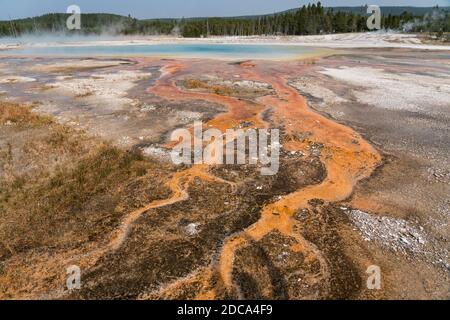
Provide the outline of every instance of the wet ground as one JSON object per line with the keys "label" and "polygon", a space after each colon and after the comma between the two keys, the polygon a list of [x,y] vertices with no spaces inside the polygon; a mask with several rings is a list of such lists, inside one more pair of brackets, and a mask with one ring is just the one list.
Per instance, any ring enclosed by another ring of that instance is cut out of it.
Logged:
{"label": "wet ground", "polygon": [[[156,167],[155,172],[116,187],[121,197],[116,203],[114,219],[99,216],[97,222],[110,221],[95,237],[76,237],[81,232],[70,226],[52,244],[36,241],[26,246],[5,245],[1,254],[0,293],[3,297],[169,299],[261,298],[274,299],[342,299],[449,298],[449,211],[450,177],[449,169],[450,68],[448,54],[400,49],[346,51],[322,58],[280,62],[270,61],[220,61],[193,59],[180,60],[147,58],[120,59],[4,58],[0,59],[0,100],[24,103],[34,102],[36,112],[49,115],[65,126],[112,143],[123,150],[142,151]],[[207,166],[175,167],[168,162],[169,136],[175,128],[190,128],[196,119],[221,130],[232,128],[277,128],[281,130],[281,168],[277,176],[263,177],[256,166]],[[65,288],[65,267],[71,264],[79,265],[83,271],[81,291],[69,292]],[[4,123],[2,148],[18,150],[23,131]],[[381,290],[368,290],[366,269],[372,265],[381,267]],[[96,206],[100,198],[87,196],[92,205],[76,213],[97,215]]]}

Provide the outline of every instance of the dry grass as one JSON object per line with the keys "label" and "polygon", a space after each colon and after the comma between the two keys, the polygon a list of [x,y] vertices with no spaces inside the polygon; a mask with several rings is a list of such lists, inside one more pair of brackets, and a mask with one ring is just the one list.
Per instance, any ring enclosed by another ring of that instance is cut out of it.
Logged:
{"label": "dry grass", "polygon": [[91,96],[95,95],[94,94],[94,92],[92,91],[86,91],[86,92],[79,94],[76,95],[76,98],[83,98]]}
{"label": "dry grass", "polygon": [[26,106],[13,103],[0,102],[0,125],[9,124],[27,125],[36,126],[42,126],[50,124],[53,122],[51,118],[46,116],[39,115],[32,112],[32,106]]}
{"label": "dry grass", "polygon": [[[171,167],[146,158],[138,151],[128,151],[117,148],[105,142],[89,137],[82,133],[52,122],[50,118],[33,113],[29,107],[2,103],[0,130],[9,135],[7,143],[0,143],[0,173],[10,170],[10,175],[0,174],[0,262],[15,254],[40,248],[54,249],[76,247],[83,243],[100,240],[108,236],[119,224],[125,214],[135,209],[133,205],[140,206],[157,199],[163,199],[170,196],[170,191],[164,186],[164,182],[170,175]],[[5,126],[9,122],[22,125]],[[31,170],[20,170],[27,165]],[[59,158],[56,166],[53,158]],[[6,175],[13,179],[5,179]]]}
{"label": "dry grass", "polygon": [[184,82],[184,86],[188,89],[194,90],[196,89],[200,89],[220,95],[231,96],[233,95],[234,91],[233,89],[225,86],[214,85],[210,85],[207,83],[203,81],[196,79],[189,79]]}
{"label": "dry grass", "polygon": [[217,82],[213,80],[212,81],[197,79],[187,79],[182,81],[181,85],[185,88],[189,90],[193,90],[217,94],[217,95],[234,97],[252,99],[263,96],[270,95],[274,94],[273,88],[263,88],[249,84],[245,84],[243,85],[238,82],[234,83],[233,81],[219,80]]}
{"label": "dry grass", "polygon": [[299,62],[303,65],[315,65],[317,63],[316,60],[317,59],[311,58],[305,58],[307,59],[303,59]]}
{"label": "dry grass", "polygon": [[154,201],[171,197],[171,191],[165,184],[175,170],[172,165],[144,157],[139,151],[123,150],[97,138],[90,137],[85,133],[66,127],[32,112],[30,107],[4,103],[1,110],[0,137],[0,298],[39,297],[44,292],[50,292],[64,284],[66,258],[74,254],[90,254],[93,248],[103,248],[130,213]]}
{"label": "dry grass", "polygon": [[[44,176],[35,181],[20,177],[15,180],[8,191],[0,196],[0,207],[3,213],[0,219],[0,257],[33,248],[45,246],[70,246],[104,237],[116,228],[127,208],[120,204],[125,199],[122,193],[126,186],[142,178],[150,171],[149,180],[156,174],[163,174],[158,165],[146,160],[139,152],[125,152],[102,142],[72,168],[60,168],[49,176]],[[156,183],[164,178],[158,177],[153,183],[159,187],[150,197],[163,198],[169,195],[165,188]]]}
{"label": "dry grass", "polygon": [[50,84],[39,84],[33,87],[34,90],[38,90],[42,92],[43,92],[57,88],[55,87],[57,86]]}
{"label": "dry grass", "polygon": [[449,32],[437,33],[429,32],[431,33],[423,33],[418,35],[418,38],[423,42],[421,43],[430,44],[446,44],[450,43],[450,34]]}

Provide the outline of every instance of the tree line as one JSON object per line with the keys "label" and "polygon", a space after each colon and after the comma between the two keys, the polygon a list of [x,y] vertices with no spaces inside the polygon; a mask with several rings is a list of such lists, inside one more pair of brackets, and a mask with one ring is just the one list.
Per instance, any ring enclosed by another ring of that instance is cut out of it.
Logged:
{"label": "tree line", "polygon": [[[140,20],[133,18],[110,14],[82,14],[82,30],[69,32],[84,35],[91,34],[157,35],[165,35],[172,34],[187,37],[228,36],[273,35],[308,35],[367,31],[367,15],[363,6],[361,10],[345,11],[323,7],[320,2],[316,4],[310,4],[297,9],[276,14],[250,17],[216,18],[164,19]],[[400,14],[390,14],[382,16],[382,28],[409,31],[415,31],[450,32],[450,12],[436,8],[431,14],[419,16],[407,11]],[[17,36],[25,34],[56,32],[67,33],[66,22],[69,14],[47,14],[40,17],[0,22],[0,36]]]}

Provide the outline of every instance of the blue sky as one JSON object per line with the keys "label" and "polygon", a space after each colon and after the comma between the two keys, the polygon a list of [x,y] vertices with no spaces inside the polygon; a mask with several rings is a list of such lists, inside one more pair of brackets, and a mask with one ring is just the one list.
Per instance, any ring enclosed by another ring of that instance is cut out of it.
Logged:
{"label": "blue sky", "polygon": [[[312,1],[304,0],[0,0],[0,21],[10,18],[20,18],[38,15],[50,12],[64,12],[68,5],[75,4],[80,6],[83,12],[106,12],[126,15],[130,14],[138,18],[152,18],[206,16],[223,16],[257,14],[269,13],[297,7]],[[357,6],[367,4],[402,6],[431,6],[435,5],[450,6],[450,0],[326,0],[321,2],[326,6]]]}

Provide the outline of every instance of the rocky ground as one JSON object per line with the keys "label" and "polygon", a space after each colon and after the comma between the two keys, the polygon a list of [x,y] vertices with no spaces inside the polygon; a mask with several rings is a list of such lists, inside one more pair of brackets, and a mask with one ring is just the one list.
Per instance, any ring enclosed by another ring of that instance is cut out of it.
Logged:
{"label": "rocky ground", "polygon": [[[146,299],[212,299],[216,298],[287,299],[449,299],[449,254],[450,184],[449,161],[450,53],[405,49],[359,49],[314,59],[282,62],[218,61],[214,64],[200,60],[104,59],[1,58],[0,88],[0,181],[0,294],[1,298]],[[175,128],[190,127],[196,119],[216,128],[281,128],[281,167],[277,176],[263,177],[256,166],[175,166],[168,161],[169,135]],[[66,291],[66,267],[77,264],[82,270],[81,290]],[[381,290],[368,290],[366,269],[373,265],[381,267]]]}
{"label": "rocky ground", "polygon": [[[435,52],[420,53],[426,59],[417,59],[410,52],[402,50],[390,50],[381,54],[370,49],[365,56],[360,51],[322,59],[320,65],[311,72],[292,82],[295,87],[309,98],[310,104],[314,109],[340,122],[346,123],[360,132],[384,154],[384,163],[371,178],[364,181],[357,186],[352,197],[341,206],[370,247],[382,247],[403,257],[398,265],[392,290],[398,290],[399,297],[416,298],[435,297],[432,287],[442,294],[448,293],[449,247],[448,241],[450,212],[448,198],[450,181],[448,177],[449,159],[449,101],[450,96],[448,55]],[[402,272],[414,272],[401,280]],[[406,282],[408,290],[401,288]],[[399,271],[403,268],[415,271]]]}

